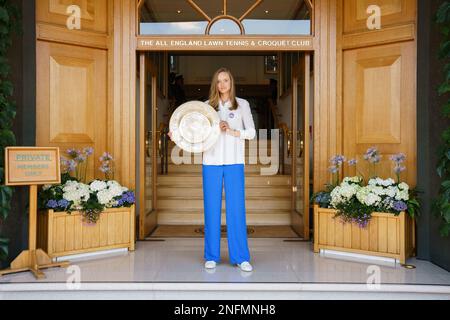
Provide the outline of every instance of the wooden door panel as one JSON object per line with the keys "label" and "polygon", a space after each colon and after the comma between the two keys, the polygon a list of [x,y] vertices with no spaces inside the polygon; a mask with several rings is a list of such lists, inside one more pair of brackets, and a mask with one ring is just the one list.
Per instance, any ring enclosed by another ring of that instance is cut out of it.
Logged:
{"label": "wooden door panel", "polygon": [[358,31],[367,31],[367,20],[369,16],[366,9],[371,5],[376,5],[380,7],[381,11],[381,20],[382,28],[385,27],[400,24],[404,24],[410,22],[414,22],[416,17],[416,0],[343,0],[344,8],[344,33],[350,33]]}
{"label": "wooden door panel", "polygon": [[95,149],[94,158],[88,163],[88,177],[103,176],[98,170],[99,165],[97,160],[106,149],[107,129],[107,51],[39,41],[37,47],[37,109],[36,123],[37,137],[37,146],[56,146],[61,147],[62,155],[67,148],[91,146]]}
{"label": "wooden door panel", "polygon": [[106,33],[108,29],[108,9],[107,9],[109,0],[38,0],[36,8],[37,12],[37,21],[48,23],[55,25],[66,26],[67,19],[69,18],[69,14],[67,12],[67,8],[72,5],[76,5],[79,6],[81,14],[81,29],[84,30],[94,31]]}
{"label": "wooden door panel", "polygon": [[[416,84],[416,79],[415,43],[411,41],[402,43],[344,51],[344,79],[343,83],[344,99],[343,107],[344,131],[344,154],[350,157],[356,157],[360,160],[359,164],[363,172],[367,172],[362,156],[369,147],[377,146],[384,155],[379,166],[378,174],[384,177],[394,176],[389,156],[402,151],[407,155],[407,170],[403,176],[410,184],[415,185],[416,151],[416,104],[415,100]],[[350,174],[356,174],[354,169],[348,169]]]}

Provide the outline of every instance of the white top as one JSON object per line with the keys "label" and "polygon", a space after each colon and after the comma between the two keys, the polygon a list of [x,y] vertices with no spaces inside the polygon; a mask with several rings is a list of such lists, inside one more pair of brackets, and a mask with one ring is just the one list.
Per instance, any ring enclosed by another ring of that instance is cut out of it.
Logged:
{"label": "white top", "polygon": [[245,164],[245,140],[251,140],[255,138],[256,132],[250,106],[247,100],[239,98],[236,98],[239,107],[235,110],[228,110],[231,106],[231,102],[227,101],[224,106],[220,100],[219,105],[219,109],[218,113],[220,120],[228,122],[230,129],[232,129],[240,131],[240,137],[235,137],[223,131],[222,130],[215,145],[203,153],[203,165],[218,165]]}

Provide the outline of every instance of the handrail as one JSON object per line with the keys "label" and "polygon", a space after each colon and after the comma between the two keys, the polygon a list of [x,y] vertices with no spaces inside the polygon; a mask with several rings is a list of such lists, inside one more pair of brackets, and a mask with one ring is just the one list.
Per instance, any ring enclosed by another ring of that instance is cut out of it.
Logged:
{"label": "handrail", "polygon": [[273,101],[272,99],[268,99],[268,103],[272,113],[273,118],[275,123],[274,126],[278,128],[280,123],[280,119],[277,113],[277,106]]}
{"label": "handrail", "polygon": [[158,129],[157,133],[159,133],[158,144],[158,149],[159,155],[161,159],[161,174],[167,174],[168,172],[168,138],[167,133],[168,125],[162,122],[161,122]]}
{"label": "handrail", "polygon": [[280,170],[281,174],[285,175],[285,152],[284,154],[285,146],[285,142],[287,139],[288,147],[288,158],[289,156],[291,143],[290,140],[290,132],[288,126],[283,122],[278,125],[278,127],[280,131],[280,146],[279,155],[280,159],[279,160],[280,166]]}

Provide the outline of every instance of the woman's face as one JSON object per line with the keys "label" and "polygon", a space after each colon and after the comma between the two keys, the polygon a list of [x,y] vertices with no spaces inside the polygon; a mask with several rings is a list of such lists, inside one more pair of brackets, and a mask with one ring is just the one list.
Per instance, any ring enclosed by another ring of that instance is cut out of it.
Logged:
{"label": "woman's face", "polygon": [[226,72],[220,72],[218,76],[217,88],[220,93],[221,94],[225,94],[230,92],[231,90],[231,80],[229,74]]}

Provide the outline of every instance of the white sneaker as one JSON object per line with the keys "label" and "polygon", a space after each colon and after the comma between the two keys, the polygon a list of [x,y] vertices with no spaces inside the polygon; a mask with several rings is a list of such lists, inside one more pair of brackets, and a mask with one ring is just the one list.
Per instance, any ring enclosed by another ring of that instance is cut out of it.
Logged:
{"label": "white sneaker", "polygon": [[205,264],[205,268],[208,269],[214,269],[216,266],[216,262],[214,261],[206,261]]}
{"label": "white sneaker", "polygon": [[243,271],[247,272],[251,272],[253,269],[252,265],[247,261],[245,261],[240,264],[238,264],[239,268]]}

